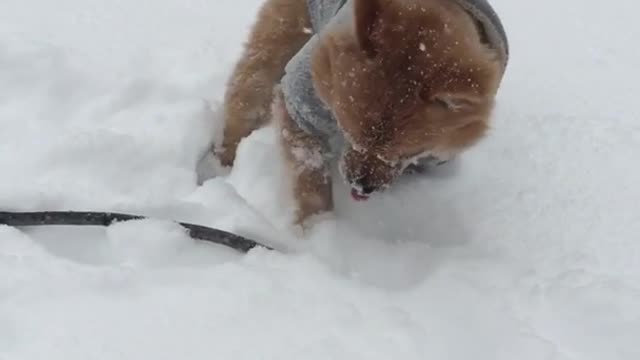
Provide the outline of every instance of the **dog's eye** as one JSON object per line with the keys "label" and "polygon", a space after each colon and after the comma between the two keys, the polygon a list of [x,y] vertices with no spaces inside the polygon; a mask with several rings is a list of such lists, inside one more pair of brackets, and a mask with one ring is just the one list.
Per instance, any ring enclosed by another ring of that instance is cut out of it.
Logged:
{"label": "dog's eye", "polygon": [[437,96],[431,99],[434,105],[447,110],[456,112],[464,108],[468,105],[466,101],[462,99],[455,98],[451,96]]}
{"label": "dog's eye", "polygon": [[388,157],[384,155],[378,154],[376,154],[377,159],[386,164],[392,166],[396,166],[399,161],[398,159]]}
{"label": "dog's eye", "polygon": [[437,97],[435,97],[432,101],[434,104],[445,109],[449,109],[450,108],[450,104],[445,100],[441,98]]}

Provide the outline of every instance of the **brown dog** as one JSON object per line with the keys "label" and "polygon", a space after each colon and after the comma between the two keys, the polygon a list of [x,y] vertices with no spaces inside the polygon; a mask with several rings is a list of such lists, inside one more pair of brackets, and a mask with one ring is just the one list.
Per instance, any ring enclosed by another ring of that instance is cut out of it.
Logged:
{"label": "brown dog", "polygon": [[[508,49],[501,23],[483,0],[266,0],[250,35],[249,41],[228,85],[225,101],[225,128],[222,146],[216,152],[223,165],[232,166],[239,141],[274,118],[281,131],[281,143],[291,171],[297,208],[296,223],[303,224],[310,216],[331,210],[333,206],[329,160],[338,152],[342,176],[351,185],[353,198],[361,200],[388,187],[411,165],[423,158],[445,159],[475,144],[487,131],[495,97],[507,63]],[[338,134],[342,142],[338,148],[331,141]],[[302,83],[306,78],[311,84],[311,93]],[[322,18],[330,10],[333,19]]]}

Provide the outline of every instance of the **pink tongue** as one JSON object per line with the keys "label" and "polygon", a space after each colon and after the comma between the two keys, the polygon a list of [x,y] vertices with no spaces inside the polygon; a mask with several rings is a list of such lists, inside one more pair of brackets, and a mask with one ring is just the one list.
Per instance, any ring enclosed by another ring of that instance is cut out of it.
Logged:
{"label": "pink tongue", "polygon": [[369,196],[360,194],[356,189],[352,189],[351,191],[351,195],[354,200],[359,201],[364,201],[368,200],[368,197]]}

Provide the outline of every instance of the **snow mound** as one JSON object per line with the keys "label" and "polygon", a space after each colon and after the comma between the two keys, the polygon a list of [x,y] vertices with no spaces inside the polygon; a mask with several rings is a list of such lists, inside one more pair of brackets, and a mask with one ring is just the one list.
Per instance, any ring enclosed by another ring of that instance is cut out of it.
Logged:
{"label": "snow mound", "polygon": [[[65,227],[0,228],[0,360],[57,359],[356,359],[601,360],[634,360],[640,358],[637,337],[640,332],[640,172],[636,166],[640,145],[636,89],[640,54],[633,45],[640,26],[634,17],[640,7],[632,0],[610,3],[578,0],[530,2],[493,1],[509,33],[512,54],[490,136],[476,148],[432,175],[405,179],[402,185],[365,203],[352,202],[344,185],[336,180],[336,210],[302,239],[289,227],[292,209],[272,127],[259,130],[241,143],[235,168],[222,170],[206,152],[221,133],[220,103],[225,84],[261,0],[232,1],[124,0],[3,0],[0,4],[0,150],[0,203],[3,210],[109,210],[147,215],[154,219],[121,223],[107,228]],[[244,256],[224,247],[193,241],[172,220],[191,222],[235,232],[286,249],[283,253],[257,249]]]}

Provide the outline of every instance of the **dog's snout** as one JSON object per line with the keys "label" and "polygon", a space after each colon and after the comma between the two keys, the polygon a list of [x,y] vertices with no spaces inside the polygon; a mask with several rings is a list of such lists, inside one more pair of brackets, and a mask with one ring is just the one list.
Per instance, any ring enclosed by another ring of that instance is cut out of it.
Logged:
{"label": "dog's snout", "polygon": [[362,194],[369,195],[376,191],[377,187],[366,177],[360,177],[353,182],[353,185],[357,186],[360,190]]}
{"label": "dog's snout", "polygon": [[371,186],[363,186],[362,189],[362,193],[368,195],[372,194],[376,189],[375,187]]}
{"label": "dog's snout", "polygon": [[351,186],[351,192],[353,197],[360,200],[368,198],[375,193],[381,192],[391,184],[401,169],[400,166],[391,165],[388,162],[382,161],[376,152],[370,150],[358,151],[352,149],[348,149],[343,153],[341,161],[340,169],[346,182]]}

